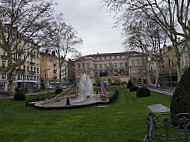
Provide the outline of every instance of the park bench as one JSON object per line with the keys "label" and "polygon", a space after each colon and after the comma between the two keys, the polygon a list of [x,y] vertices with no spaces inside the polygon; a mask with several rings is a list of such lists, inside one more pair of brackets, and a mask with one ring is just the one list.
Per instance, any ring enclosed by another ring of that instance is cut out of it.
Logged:
{"label": "park bench", "polygon": [[181,141],[186,142],[190,141],[190,114],[186,113],[180,113],[176,115],[169,114],[167,113],[156,115],[152,112],[150,112],[147,116],[147,132],[144,138],[143,142],[164,141]]}

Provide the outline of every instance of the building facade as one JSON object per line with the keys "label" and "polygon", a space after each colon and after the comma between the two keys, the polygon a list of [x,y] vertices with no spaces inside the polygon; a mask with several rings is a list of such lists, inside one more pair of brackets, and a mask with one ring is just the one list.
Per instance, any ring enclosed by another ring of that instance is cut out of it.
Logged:
{"label": "building facade", "polygon": [[78,82],[85,71],[88,74],[93,83],[95,83],[96,78],[99,77],[105,81],[106,82],[108,82],[108,80],[112,80],[112,83],[114,83],[114,80],[118,79],[121,81],[119,82],[127,81],[132,78],[139,79],[143,80],[141,76],[139,76],[139,72],[138,70],[139,68],[142,64],[142,59],[138,54],[137,52],[122,52],[120,53],[115,53],[95,54],[89,55],[82,57],[75,61],[75,77]]}
{"label": "building facade", "polygon": [[[25,43],[24,42],[23,40],[18,47],[18,49],[15,49],[15,46],[13,45],[12,49],[18,51],[18,54],[14,54],[13,57],[13,63],[15,63],[15,61],[20,62],[22,62],[28,53],[31,52],[32,53],[28,56],[26,59],[24,63],[20,66],[18,66],[14,72],[14,79],[13,88],[20,87],[22,87],[27,93],[27,91],[40,88],[40,79],[39,56],[39,52],[37,48],[32,51],[30,50],[35,46],[33,43],[29,43],[29,42],[25,45],[21,45]],[[8,82],[7,78],[8,72],[8,57],[6,52],[1,48],[0,49],[0,90],[4,90],[7,91],[8,89]]]}
{"label": "building facade", "polygon": [[40,72],[41,88],[43,89],[48,88],[52,89],[50,88],[57,88],[59,85],[59,63],[58,65],[59,61],[58,58],[56,56],[54,51],[51,53],[50,54],[47,50],[45,53],[41,52],[40,55]]}
{"label": "building facade", "polygon": [[75,71],[74,66],[75,68],[75,62],[73,60],[69,59],[68,61],[65,60],[63,65],[62,68],[62,85],[64,86],[70,83],[75,80]]}
{"label": "building facade", "polygon": [[[157,63],[155,62],[154,61],[151,65],[150,71],[152,72],[152,84],[157,84],[160,86],[167,87],[176,87],[178,82],[177,75],[177,61],[175,53],[172,46],[165,46],[164,44],[162,51],[162,53],[163,63],[161,68],[159,68]],[[178,49],[181,53],[181,59],[180,61],[182,74],[190,65],[190,41],[185,41],[184,39],[178,41]],[[155,75],[155,74],[157,70],[159,70],[158,75]],[[158,82],[156,83],[155,81],[157,76],[158,78]],[[185,51],[182,51],[183,50]]]}

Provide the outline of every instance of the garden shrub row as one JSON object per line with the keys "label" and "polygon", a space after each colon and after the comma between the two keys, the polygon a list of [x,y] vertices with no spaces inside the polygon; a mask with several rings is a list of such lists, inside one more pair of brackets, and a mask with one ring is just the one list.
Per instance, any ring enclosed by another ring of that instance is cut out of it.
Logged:
{"label": "garden shrub row", "polygon": [[109,103],[113,104],[114,103],[117,101],[119,95],[119,91],[117,90],[116,90],[109,100]]}
{"label": "garden shrub row", "polygon": [[48,98],[51,98],[57,95],[58,94],[51,93],[47,93],[49,94],[43,94],[32,96],[28,96],[25,103],[26,105],[30,102],[34,102],[44,100]]}

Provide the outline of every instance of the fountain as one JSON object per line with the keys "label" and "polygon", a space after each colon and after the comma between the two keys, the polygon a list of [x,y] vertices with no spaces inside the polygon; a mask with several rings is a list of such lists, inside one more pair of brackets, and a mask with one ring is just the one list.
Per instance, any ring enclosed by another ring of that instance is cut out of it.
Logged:
{"label": "fountain", "polygon": [[[80,80],[77,86],[78,86],[79,86],[79,91],[77,96],[75,97],[69,97],[69,95],[58,95],[58,97],[55,97],[51,99],[44,101],[42,101],[36,102],[35,107],[46,108],[69,108],[85,106],[93,105],[99,103],[108,103],[109,99],[107,98],[102,99],[99,94],[94,94],[93,91],[93,86],[89,76],[85,69],[85,73],[82,75]],[[72,87],[70,88],[75,88],[71,85]],[[73,91],[69,91],[67,92],[71,92]],[[77,88],[76,86],[76,90],[77,90]],[[60,101],[57,101],[58,100]]]}

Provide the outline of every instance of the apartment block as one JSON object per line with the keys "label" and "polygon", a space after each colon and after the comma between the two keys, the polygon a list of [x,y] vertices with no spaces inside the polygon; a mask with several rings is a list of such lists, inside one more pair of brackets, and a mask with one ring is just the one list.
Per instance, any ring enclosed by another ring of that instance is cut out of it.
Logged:
{"label": "apartment block", "polygon": [[121,82],[126,81],[133,78],[142,80],[143,77],[139,75],[139,67],[142,66],[142,59],[138,54],[137,52],[123,52],[119,53],[115,53],[93,54],[82,57],[75,61],[75,77],[77,81],[80,79],[84,72],[87,72],[93,83],[95,83],[95,78],[98,77],[102,77],[100,78],[107,82],[108,80],[109,79],[114,80],[115,78],[119,78]]}
{"label": "apartment block", "polygon": [[[14,54],[13,57],[13,63],[15,63],[15,61],[19,62],[23,62],[24,58],[30,51],[31,53],[27,58],[24,63],[20,66],[18,66],[14,72],[14,82],[13,86],[14,88],[19,87],[21,87],[26,90],[24,91],[28,91],[31,89],[35,89],[40,88],[40,80],[39,72],[40,74],[39,61],[39,52],[37,48],[31,52],[31,49],[35,46],[33,43],[29,43],[29,42],[23,46],[24,42],[27,42],[23,40],[20,44],[19,44],[17,49],[15,49],[15,45],[13,45],[12,49],[14,50],[18,50],[18,54]],[[8,90],[8,82],[7,78],[8,72],[8,57],[6,51],[1,48],[0,49],[0,90]]]}

